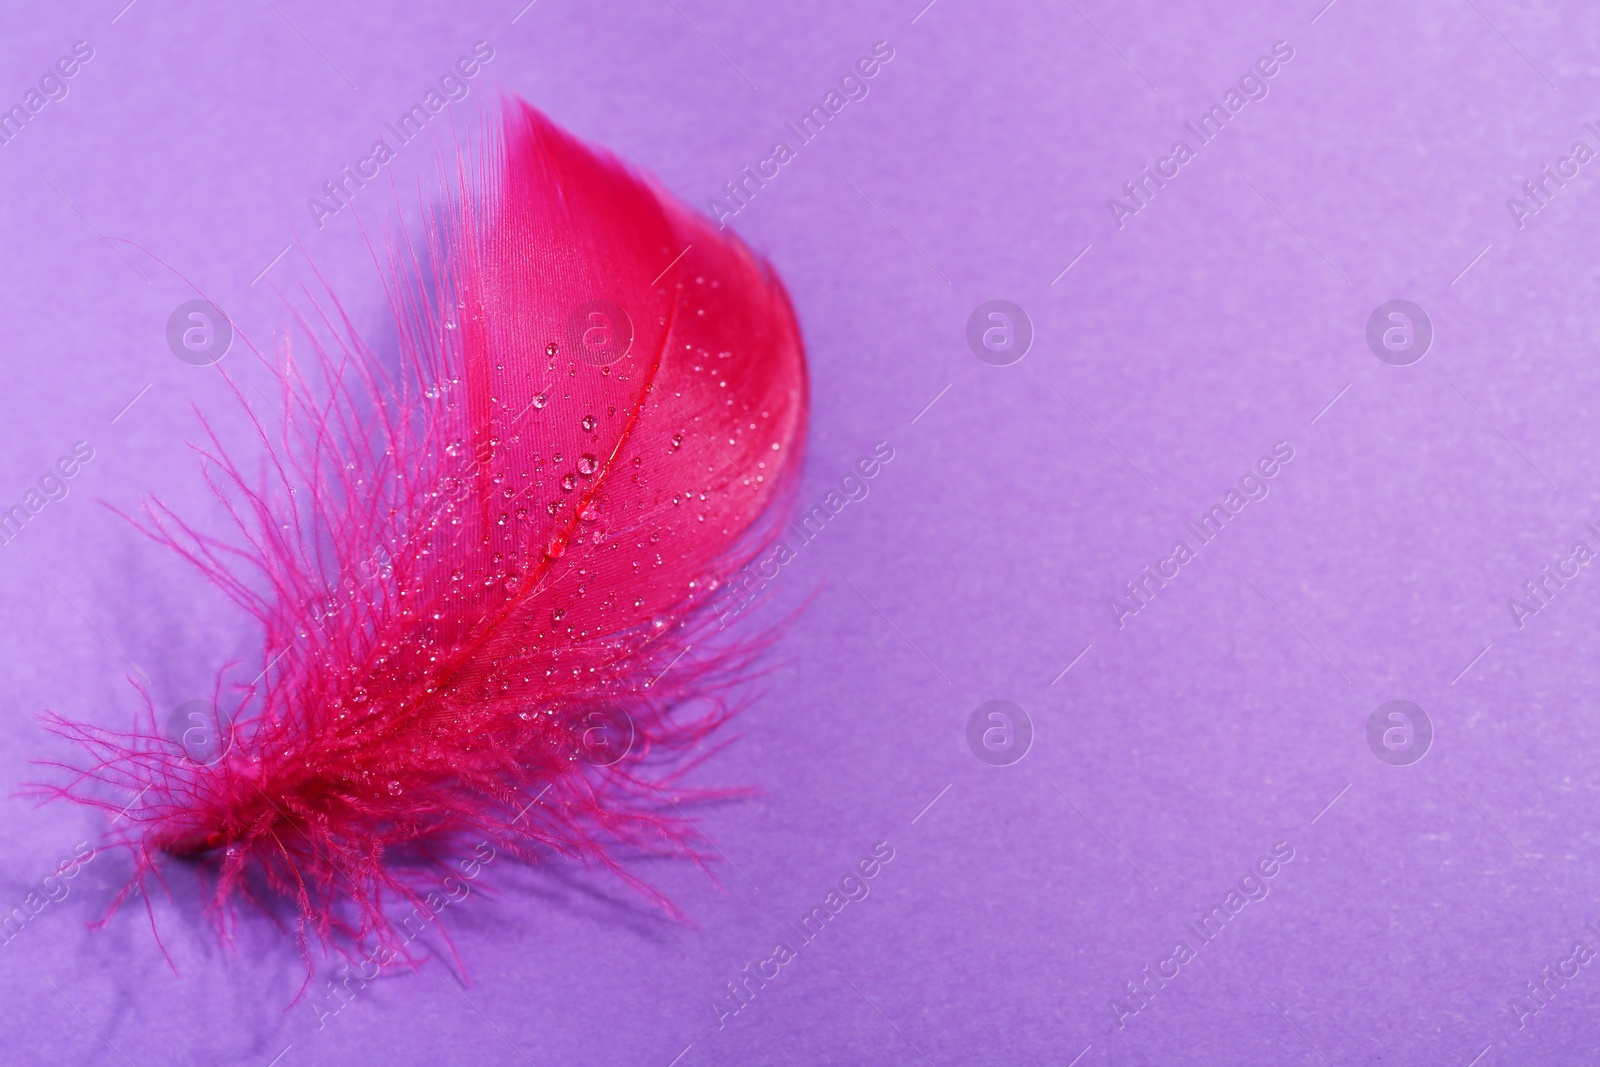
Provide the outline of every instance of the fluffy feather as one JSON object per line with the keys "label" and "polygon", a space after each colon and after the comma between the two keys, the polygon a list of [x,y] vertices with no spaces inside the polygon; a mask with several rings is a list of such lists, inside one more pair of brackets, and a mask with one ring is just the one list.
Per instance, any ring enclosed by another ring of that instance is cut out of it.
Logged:
{"label": "fluffy feather", "polygon": [[[206,474],[237,520],[238,536],[218,540],[150,502],[144,528],[191,560],[262,624],[261,677],[238,689],[228,752],[204,766],[146,725],[118,735],[52,717],[53,728],[87,745],[95,758],[56,792],[117,813],[111,833],[137,860],[129,894],[179,856],[210,871],[211,907],[225,929],[237,899],[292,905],[302,943],[397,942],[387,912],[435,888],[468,843],[488,836],[528,859],[552,850],[604,863],[638,885],[617,858],[636,849],[696,854],[674,787],[686,753],[726,717],[717,697],[729,660],[686,655],[714,590],[761,545],[800,462],[808,389],[799,330],[781,282],[745,248],[612,159],[583,146],[524,103],[511,101],[474,166],[460,165],[456,192],[427,225],[419,249],[402,239],[391,248],[390,295],[398,328],[398,362],[386,371],[338,308],[300,326],[314,339],[311,382],[280,352],[282,425],[263,434],[272,473],[264,485],[245,478],[212,433]],[[711,711],[685,717],[683,700],[709,695]]]}

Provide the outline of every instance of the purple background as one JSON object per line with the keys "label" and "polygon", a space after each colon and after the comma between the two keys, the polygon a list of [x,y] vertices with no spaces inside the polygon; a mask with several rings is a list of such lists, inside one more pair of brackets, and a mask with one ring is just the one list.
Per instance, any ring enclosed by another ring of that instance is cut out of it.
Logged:
{"label": "purple background", "polygon": [[[771,673],[706,782],[761,784],[761,798],[703,810],[722,888],[679,864],[648,871],[693,920],[671,923],[604,877],[491,864],[480,892],[444,913],[471,983],[461,992],[444,960],[371,983],[319,1030],[291,944],[252,920],[230,956],[201,921],[187,881],[153,902],[175,975],[137,904],[88,933],[127,865],[102,855],[0,952],[0,1059],[8,1063],[255,1064],[943,1064],[1588,1064],[1600,1053],[1600,965],[1590,963],[1520,1030],[1508,1003],[1600,922],[1598,579],[1591,566],[1518,630],[1507,603],[1598,520],[1596,161],[1519,230],[1505,202],[1600,120],[1600,14],[1580,2],[1045,3],[897,0],[757,5],[655,0],[463,5],[101,0],[8,19],[0,42],[0,102],[12,103],[79,38],[96,56],[0,155],[0,318],[7,324],[0,429],[0,503],[9,506],[79,438],[96,457],[0,554],[5,786],[39,776],[26,760],[55,750],[33,718],[41,708],[121,726],[141,704],[125,678],[138,665],[162,709],[205,694],[219,664],[251,651],[252,633],[203,583],[104,509],[154,492],[185,514],[214,518],[190,451],[197,407],[251,449],[216,371],[180,364],[162,339],[167,315],[198,286],[265,344],[315,263],[364,327],[381,333],[385,307],[360,228],[347,210],[318,231],[304,205],[478,39],[496,50],[452,120],[468,128],[498,87],[520,94],[701,207],[881,39],[895,59],[733,222],[780,269],[798,305],[810,349],[815,419],[802,501],[815,503],[881,439],[896,458],[782,573],[762,621],[806,605],[772,651]],[[1254,102],[1119,231],[1105,203],[1281,39],[1296,53]],[[1279,440],[1295,457],[1200,556],[1119,631],[1107,603]],[[0,826],[0,912],[102,827],[86,811],[8,799]],[[897,854],[854,902],[719,1031],[711,1003],[880,840]],[[1295,858],[1120,1031],[1111,1003],[1279,841]],[[1409,368],[1379,363],[1363,338],[1369,312],[1397,296],[1419,302],[1437,329],[1430,354]],[[965,346],[967,315],[992,297],[1022,304],[1038,335],[1021,363],[989,367]],[[1037,731],[1025,760],[992,768],[966,748],[966,716],[995,697],[1019,702]],[[1438,735],[1421,763],[1389,767],[1368,750],[1367,716],[1396,697],[1422,705]],[[377,229],[436,166],[435,148],[418,141],[356,203]]]}

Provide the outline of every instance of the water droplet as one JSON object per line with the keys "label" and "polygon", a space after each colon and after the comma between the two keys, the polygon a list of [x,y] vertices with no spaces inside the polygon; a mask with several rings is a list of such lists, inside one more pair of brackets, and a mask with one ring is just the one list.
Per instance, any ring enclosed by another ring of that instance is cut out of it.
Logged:
{"label": "water droplet", "polygon": [[564,554],[567,546],[565,541],[562,537],[558,537],[551,540],[544,550],[546,557],[553,560],[561,558]]}
{"label": "water droplet", "polygon": [[547,355],[554,356],[558,353],[559,349],[557,342],[552,341],[547,344],[546,349]]}
{"label": "water droplet", "polygon": [[401,795],[403,791],[401,784],[395,780],[390,780],[387,785],[387,790],[390,795],[395,796]]}
{"label": "water droplet", "polygon": [[576,475],[569,472],[562,477],[561,484],[564,489],[569,491],[575,489],[577,482]]}
{"label": "water droplet", "polygon": [[597,423],[597,419],[591,414],[584,417],[581,421],[581,425],[585,431],[593,431]]}
{"label": "water droplet", "polygon": [[542,409],[548,401],[547,393],[541,392],[535,395],[532,400],[532,406],[536,409]]}
{"label": "water droplet", "polygon": [[682,433],[677,433],[673,435],[671,447],[675,449],[681,446],[683,439]]}
{"label": "water droplet", "polygon": [[587,476],[594,474],[598,467],[598,461],[596,455],[585,453],[577,460],[577,469],[580,474]]}

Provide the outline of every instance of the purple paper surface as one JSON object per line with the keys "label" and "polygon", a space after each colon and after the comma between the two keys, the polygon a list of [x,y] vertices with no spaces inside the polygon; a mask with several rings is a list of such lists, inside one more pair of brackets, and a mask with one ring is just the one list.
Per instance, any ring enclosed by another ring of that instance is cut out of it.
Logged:
{"label": "purple paper surface", "polygon": [[[78,441],[93,453],[0,549],[5,803],[0,857],[0,1062],[108,1064],[1261,1064],[1592,1064],[1600,1054],[1600,723],[1596,668],[1600,283],[1595,242],[1600,163],[1600,12],[1574,2],[1015,3],[960,0],[739,5],[693,0],[489,5],[113,2],[12,14],[0,47],[0,104],[28,114],[0,127],[0,312],[9,329],[0,417],[0,509],[22,503]],[[137,899],[91,932],[130,867],[112,851],[75,866],[64,900],[28,900],[105,822],[88,811],[11,797],[59,747],[37,725],[42,708],[120,728],[142,707],[128,676],[145,677],[159,709],[208,695],[218,667],[259,654],[259,638],[201,579],[110,512],[153,494],[188,516],[217,518],[191,449],[203,413],[244,456],[259,454],[217,370],[179,361],[164,336],[172,309],[203,292],[264,345],[319,275],[374,336],[388,313],[366,237],[419,206],[444,154],[505,92],[519,95],[737,230],[782,272],[806,331],[815,400],[802,506],[847,498],[739,625],[783,627],[730,746],[699,778],[762,793],[696,813],[721,856],[710,877],[682,863],[641,870],[690,916],[673,922],[603,874],[491,862],[471,896],[441,913],[465,972],[442,958],[362,984],[329,965],[296,1002],[305,971],[290,939],[250,916],[222,949],[185,874],[150,902],[171,968]],[[385,132],[481,42],[492,55],[410,145]],[[325,190],[383,137],[395,157],[340,210]],[[1033,340],[1017,360],[1017,314],[973,315],[995,299],[1021,307]],[[875,448],[894,455],[871,480],[840,485]],[[830,117],[807,143],[794,130],[817,106]],[[793,156],[752,181],[781,139]],[[93,56],[49,77],[81,40]],[[876,71],[840,84],[878,46]]]}

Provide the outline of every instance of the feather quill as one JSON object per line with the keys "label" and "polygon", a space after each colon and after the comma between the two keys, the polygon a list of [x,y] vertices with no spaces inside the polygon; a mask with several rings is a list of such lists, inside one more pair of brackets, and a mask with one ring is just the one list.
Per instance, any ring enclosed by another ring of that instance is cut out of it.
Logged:
{"label": "feather quill", "polygon": [[[120,734],[50,716],[51,728],[87,746],[94,759],[51,791],[116,813],[109,836],[132,851],[136,872],[118,902],[181,856],[208,870],[209,908],[225,932],[241,898],[291,914],[302,944],[399,943],[391,907],[419,904],[484,836],[530,860],[553,851],[601,863],[652,894],[622,863],[635,850],[698,855],[678,789],[691,750],[727,716],[719,693],[739,653],[684,657],[706,625],[709,598],[773,533],[800,462],[809,396],[801,338],[782,282],[742,244],[609,156],[584,146],[525,103],[512,102],[421,236],[392,242],[389,289],[399,357],[387,370],[337,306],[301,326],[314,341],[309,379],[286,359],[279,368],[284,420],[263,434],[271,474],[264,485],[245,478],[213,432],[204,452],[208,478],[237,521],[237,535],[215,538],[149,501],[144,529],[187,557],[262,625],[260,677],[235,689],[225,751],[201,761],[146,724]],[[688,715],[683,704],[700,695],[710,710]]]}

